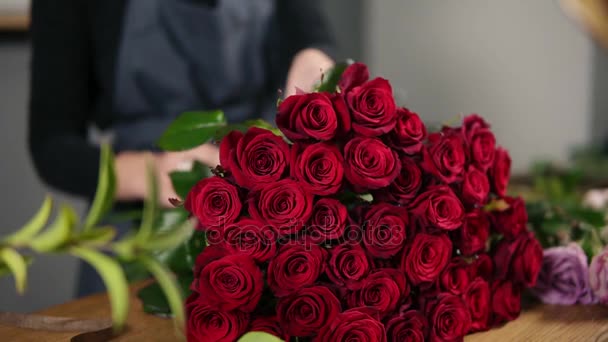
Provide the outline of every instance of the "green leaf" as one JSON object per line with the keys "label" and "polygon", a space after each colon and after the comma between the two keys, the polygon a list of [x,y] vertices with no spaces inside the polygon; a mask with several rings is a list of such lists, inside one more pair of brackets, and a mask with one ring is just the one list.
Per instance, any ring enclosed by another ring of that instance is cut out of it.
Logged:
{"label": "green leaf", "polygon": [[239,131],[245,133],[248,129],[252,127],[256,127],[268,130],[279,136],[283,135],[281,131],[277,129],[270,123],[262,119],[254,119],[252,120],[247,120],[243,122],[234,124],[227,125],[219,129],[216,133],[213,138],[218,141],[222,139],[232,131]]}
{"label": "green leaf", "polygon": [[15,249],[9,248],[5,248],[0,251],[0,260],[8,267],[15,278],[15,286],[19,294],[23,294],[25,291],[27,283],[27,264],[23,256],[20,255]]}
{"label": "green leaf", "polygon": [[92,249],[77,246],[71,248],[70,252],[74,255],[82,259],[94,267],[101,277],[107,289],[110,300],[112,312],[112,318],[115,331],[121,330],[126,322],[129,306],[129,299],[128,284],[123,271],[119,264],[111,258],[99,252]]}
{"label": "green leaf", "polygon": [[94,229],[86,232],[79,235],[76,239],[80,245],[90,246],[94,247],[99,246],[103,246],[107,244],[113,240],[116,235],[116,230],[112,227],[98,227]]}
{"label": "green leaf", "polygon": [[343,72],[348,66],[348,65],[352,64],[352,61],[348,61],[346,62],[338,63],[330,70],[326,73],[324,75],[321,83],[317,86],[316,90],[319,92],[335,92]]}
{"label": "green leaf", "polygon": [[145,245],[149,238],[152,236],[156,222],[159,207],[158,200],[158,185],[155,171],[151,165],[149,165],[147,174],[148,180],[148,188],[151,190],[145,200],[140,228],[136,234],[135,239],[136,244],[140,246]]}
{"label": "green leaf", "polygon": [[212,139],[218,130],[227,124],[223,111],[217,110],[213,111],[208,111],[186,112],[182,114],[174,121],[171,124],[159,139],[158,144],[162,149],[170,151],[176,151],[190,149],[205,143]]}
{"label": "green leaf", "polygon": [[170,177],[172,182],[173,187],[177,194],[183,199],[185,199],[190,190],[202,179],[209,177],[211,174],[210,169],[199,162],[195,162],[191,170],[189,171],[175,171],[170,173]]}
{"label": "green leaf", "polygon": [[186,220],[178,225],[167,232],[160,233],[155,235],[151,238],[148,241],[145,245],[141,246],[142,249],[149,251],[160,251],[173,249],[175,248],[184,242],[191,236],[194,229],[194,222],[191,220]]}
{"label": "green leaf", "polygon": [[249,332],[243,335],[238,341],[239,342],[282,342],[284,341],[275,336],[265,332],[252,331],[254,332]]}
{"label": "green leaf", "polygon": [[157,280],[165,295],[177,326],[183,330],[185,323],[185,315],[183,303],[183,295],[177,282],[166,267],[156,260],[146,255],[139,256],[139,261],[148,269]]}
{"label": "green leaf", "polygon": [[[157,281],[139,290],[137,296],[142,302],[144,312],[164,317],[171,317],[171,310],[164,293]],[[190,286],[193,280],[193,274],[181,275],[177,278],[180,289],[180,291],[184,300],[190,294]]]}
{"label": "green leaf", "polygon": [[19,245],[27,243],[33,237],[41,231],[44,227],[50,216],[52,209],[52,198],[49,196],[47,196],[44,201],[41,207],[32,219],[19,230],[6,238],[5,242],[10,245]]}
{"label": "green leaf", "polygon": [[96,225],[111,208],[114,202],[115,188],[116,183],[114,167],[114,159],[110,145],[104,144],[101,148],[100,164],[99,169],[98,184],[95,197],[89,211],[84,223],[84,229],[85,231],[89,230]]}
{"label": "green leaf", "polygon": [[33,239],[30,244],[31,248],[40,253],[54,251],[60,248],[70,240],[74,228],[78,221],[77,215],[73,208],[64,204],[60,209],[60,210],[56,219],[47,229]]}
{"label": "green leaf", "polygon": [[168,266],[174,273],[182,275],[185,274],[192,274],[196,258],[206,246],[206,242],[205,233],[200,231],[195,230],[193,233],[191,238],[173,250],[165,251],[156,254],[156,258]]}

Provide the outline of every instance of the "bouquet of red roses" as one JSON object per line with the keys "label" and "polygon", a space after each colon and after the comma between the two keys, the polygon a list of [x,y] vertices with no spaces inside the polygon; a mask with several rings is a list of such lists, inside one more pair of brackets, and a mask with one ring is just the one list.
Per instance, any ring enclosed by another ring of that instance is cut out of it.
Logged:
{"label": "bouquet of red roses", "polygon": [[523,200],[506,196],[511,161],[507,151],[497,146],[489,125],[478,115],[465,117],[460,127],[445,127],[431,134],[416,113],[396,106],[389,82],[382,78],[369,79],[368,67],[358,62],[345,68],[334,92],[300,93],[279,103],[276,123],[282,134],[259,128],[230,132],[220,143],[221,162],[212,177],[201,180],[188,194],[184,207],[198,219],[199,229],[206,232],[207,246],[196,260],[192,293],[186,302],[188,339],[192,341],[235,341],[248,331],[264,331],[288,341],[296,336],[298,341],[458,341],[467,333],[485,330],[519,316],[522,289],[534,286],[542,261],[542,248],[527,228],[527,216]]}

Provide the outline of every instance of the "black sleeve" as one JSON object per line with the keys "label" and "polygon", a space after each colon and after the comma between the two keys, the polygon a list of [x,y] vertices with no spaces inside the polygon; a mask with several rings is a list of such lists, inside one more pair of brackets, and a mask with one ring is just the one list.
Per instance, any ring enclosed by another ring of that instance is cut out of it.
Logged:
{"label": "black sleeve", "polygon": [[65,192],[91,198],[96,190],[99,162],[99,148],[87,142],[88,119],[91,108],[91,51],[88,36],[86,1],[78,0],[34,0],[31,9],[32,60],[31,67],[28,144],[35,168],[39,176],[49,185]]}

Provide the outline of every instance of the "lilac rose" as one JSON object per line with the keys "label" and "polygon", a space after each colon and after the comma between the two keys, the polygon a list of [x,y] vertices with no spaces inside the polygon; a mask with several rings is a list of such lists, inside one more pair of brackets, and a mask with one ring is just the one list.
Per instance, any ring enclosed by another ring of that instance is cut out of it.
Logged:
{"label": "lilac rose", "polygon": [[595,295],[598,299],[600,303],[608,305],[608,246],[603,251],[593,257],[589,270],[590,276],[590,282],[591,288]]}
{"label": "lilac rose", "polygon": [[581,247],[573,243],[566,246],[549,248],[544,251],[542,266],[536,285],[532,291],[540,300],[547,304],[570,305],[577,304],[590,304],[595,302],[595,298],[589,284],[589,271],[587,258]]}

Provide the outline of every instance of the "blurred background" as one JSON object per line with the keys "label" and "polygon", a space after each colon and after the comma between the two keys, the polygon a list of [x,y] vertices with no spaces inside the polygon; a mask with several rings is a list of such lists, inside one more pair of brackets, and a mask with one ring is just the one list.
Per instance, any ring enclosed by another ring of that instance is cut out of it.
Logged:
{"label": "blurred background", "polygon": [[[324,0],[324,7],[340,46],[339,57],[348,57],[368,63],[373,73],[390,78],[399,102],[418,112],[425,121],[440,122],[454,120],[458,114],[479,113],[490,122],[500,144],[510,150],[516,174],[525,172],[533,161],[539,158],[561,160],[567,159],[572,148],[588,143],[603,143],[608,133],[608,50],[601,48],[575,20],[565,14],[557,0],[513,0],[505,1],[461,0],[455,1],[433,0]],[[0,0],[0,157],[0,187],[3,195],[0,201],[0,236],[19,227],[31,217],[49,191],[36,176],[26,147],[26,129],[30,49],[27,31],[29,0]],[[74,259],[54,257],[43,260],[37,259],[30,269],[29,287],[25,296],[17,297],[12,278],[0,278],[0,310],[31,311],[69,300],[74,294],[76,263]],[[85,205],[74,199],[54,193],[59,201],[69,201],[82,211]]]}

